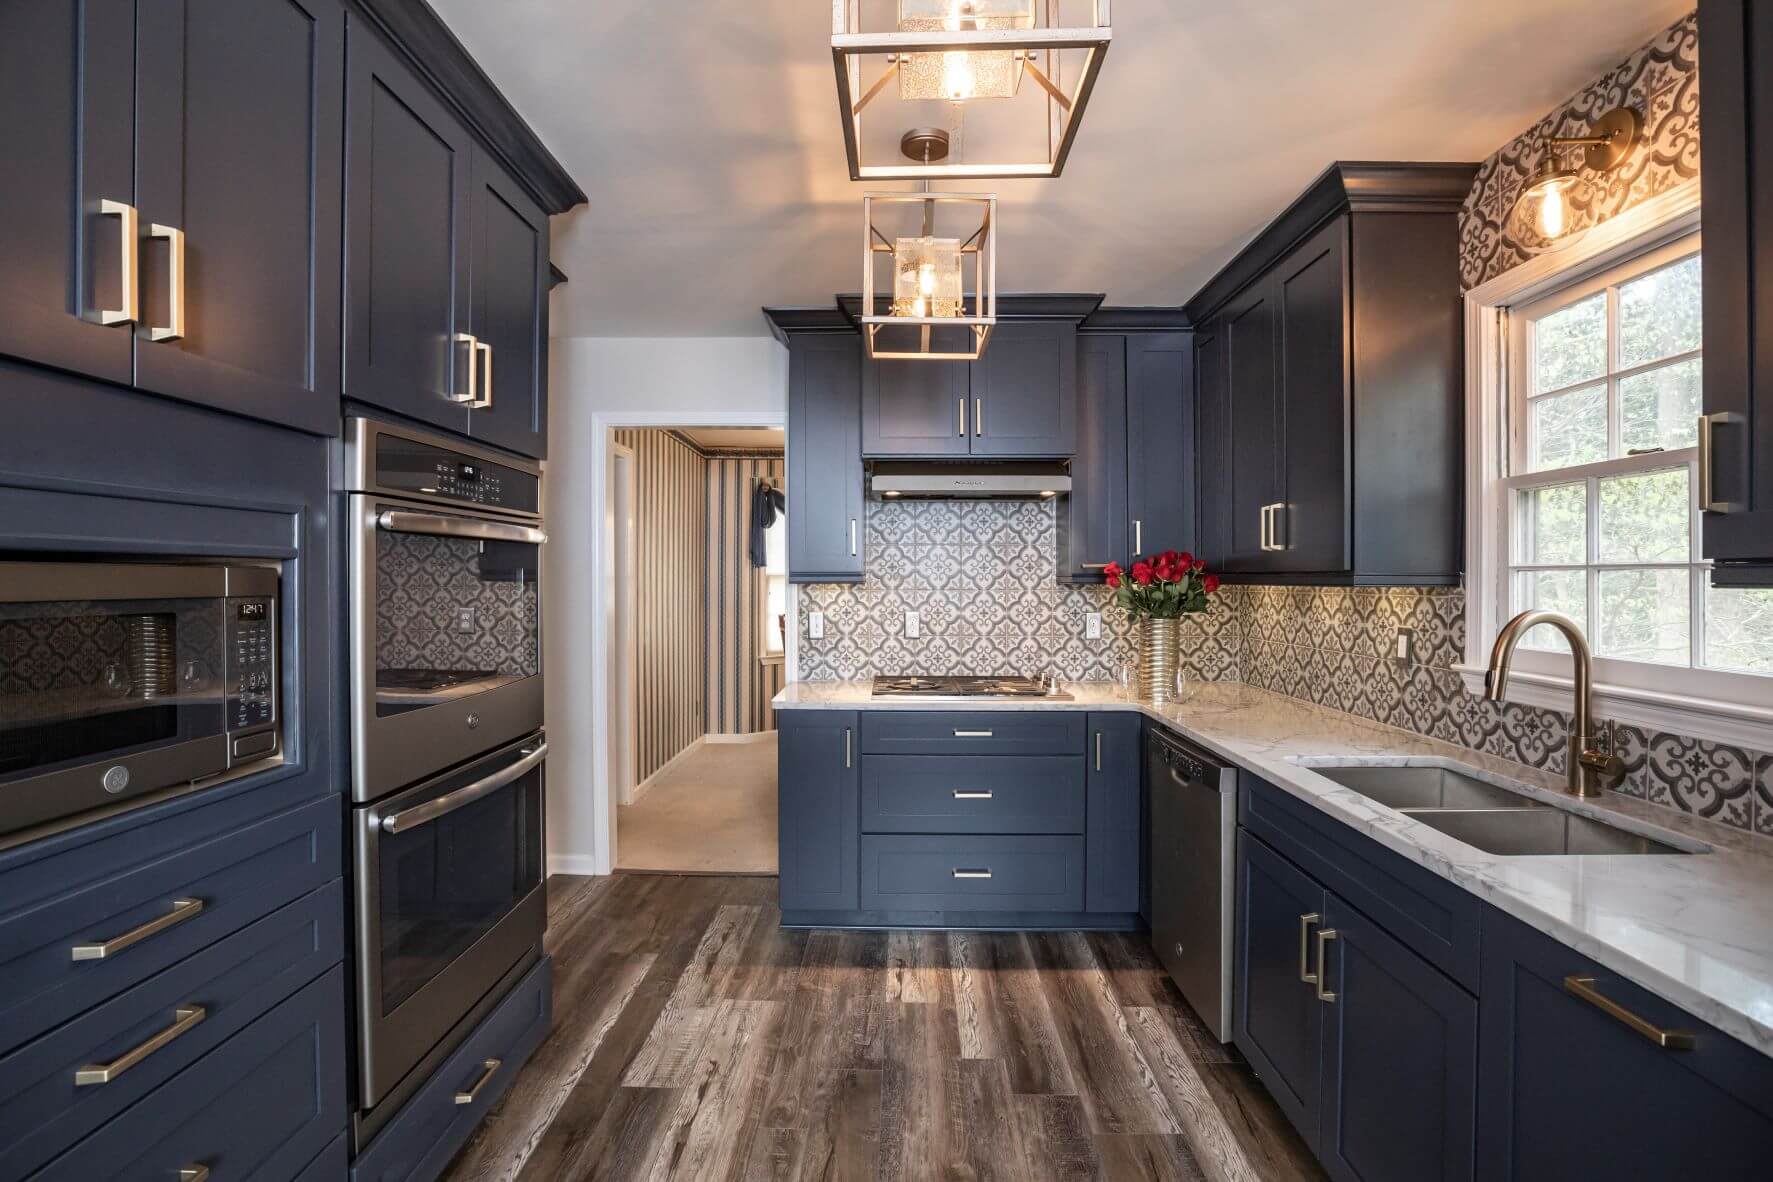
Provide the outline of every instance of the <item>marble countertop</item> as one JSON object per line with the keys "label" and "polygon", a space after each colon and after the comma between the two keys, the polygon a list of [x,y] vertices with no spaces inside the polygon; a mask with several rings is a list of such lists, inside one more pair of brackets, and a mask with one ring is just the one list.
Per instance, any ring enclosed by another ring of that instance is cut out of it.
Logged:
{"label": "marble countertop", "polygon": [[[920,700],[871,698],[868,682],[795,682],[774,698],[776,709],[1001,710],[1136,710],[1238,765],[1748,1044],[1773,1056],[1773,841],[1612,792],[1588,802],[1566,796],[1559,776],[1240,683],[1191,684],[1180,700],[1159,707],[1129,699],[1120,687],[1102,683],[1063,683],[1068,699]],[[1459,764],[1486,779],[1504,780],[1551,804],[1701,852],[1688,855],[1497,856],[1469,847],[1316,773],[1312,768],[1352,763]]]}

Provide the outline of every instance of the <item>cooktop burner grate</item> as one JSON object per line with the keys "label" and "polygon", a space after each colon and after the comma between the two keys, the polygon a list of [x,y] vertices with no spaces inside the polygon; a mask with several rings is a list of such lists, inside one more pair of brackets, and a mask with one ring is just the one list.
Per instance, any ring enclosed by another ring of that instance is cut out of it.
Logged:
{"label": "cooktop burner grate", "polygon": [[1011,676],[878,676],[873,679],[871,690],[873,696],[937,697],[1051,697],[1046,686],[1039,678]]}

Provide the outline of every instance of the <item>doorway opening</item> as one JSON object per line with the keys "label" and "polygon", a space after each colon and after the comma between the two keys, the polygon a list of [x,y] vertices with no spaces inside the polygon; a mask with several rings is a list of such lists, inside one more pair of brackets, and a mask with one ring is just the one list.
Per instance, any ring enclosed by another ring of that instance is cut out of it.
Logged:
{"label": "doorway opening", "polygon": [[672,427],[613,428],[608,441],[606,505],[612,557],[608,713],[608,774],[613,803],[615,868],[622,870],[772,874],[777,872],[775,722],[770,702],[785,679],[787,624],[784,431],[779,427]]}

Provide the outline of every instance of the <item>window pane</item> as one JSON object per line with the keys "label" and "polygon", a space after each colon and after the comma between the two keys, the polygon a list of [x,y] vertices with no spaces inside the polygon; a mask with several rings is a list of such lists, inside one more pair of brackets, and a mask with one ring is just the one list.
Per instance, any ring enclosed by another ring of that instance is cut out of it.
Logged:
{"label": "window pane", "polygon": [[1696,255],[1623,284],[1619,288],[1620,368],[1629,368],[1661,358],[1697,349],[1701,347],[1701,256]]}
{"label": "window pane", "polygon": [[1702,362],[1698,357],[1629,377],[1619,382],[1622,422],[1622,446],[1629,451],[1661,448],[1669,450],[1697,445],[1697,420],[1701,410]]}
{"label": "window pane", "polygon": [[1585,482],[1523,490],[1520,495],[1521,507],[1520,553],[1518,561],[1525,565],[1580,565],[1586,561],[1586,536],[1587,488]]}
{"label": "window pane", "polygon": [[1687,467],[1639,475],[1600,479],[1599,560],[1604,563],[1687,562],[1690,558],[1690,510],[1688,498],[1688,471]]}
{"label": "window pane", "polygon": [[1604,375],[1607,371],[1607,337],[1606,294],[1604,290],[1537,321],[1533,328],[1535,392],[1554,390]]}
{"label": "window pane", "polygon": [[[1586,628],[1586,574],[1580,571],[1539,571],[1519,572],[1516,576],[1516,611],[1538,608],[1559,612],[1568,616],[1580,626]],[[1528,631],[1522,641],[1524,647],[1545,651],[1568,652],[1569,646],[1562,634],[1549,627],[1541,626]]]}
{"label": "window pane", "polygon": [[1707,589],[1704,661],[1708,667],[1773,675],[1773,589],[1720,588],[1712,587]]}
{"label": "window pane", "polygon": [[1599,573],[1599,654],[1614,658],[1685,666],[1690,664],[1690,567],[1684,569],[1605,571]]}
{"label": "window pane", "polygon": [[1536,400],[1531,405],[1532,470],[1543,471],[1607,459],[1607,410],[1605,385],[1598,385],[1581,390]]}

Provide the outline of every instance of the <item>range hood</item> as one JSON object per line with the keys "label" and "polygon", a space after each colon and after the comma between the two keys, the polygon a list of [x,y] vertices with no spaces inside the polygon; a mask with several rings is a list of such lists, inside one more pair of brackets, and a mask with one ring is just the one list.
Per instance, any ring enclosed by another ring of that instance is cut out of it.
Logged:
{"label": "range hood", "polygon": [[915,462],[875,461],[869,469],[867,487],[870,499],[1041,499],[1069,494],[1072,482],[1065,463],[993,462]]}

